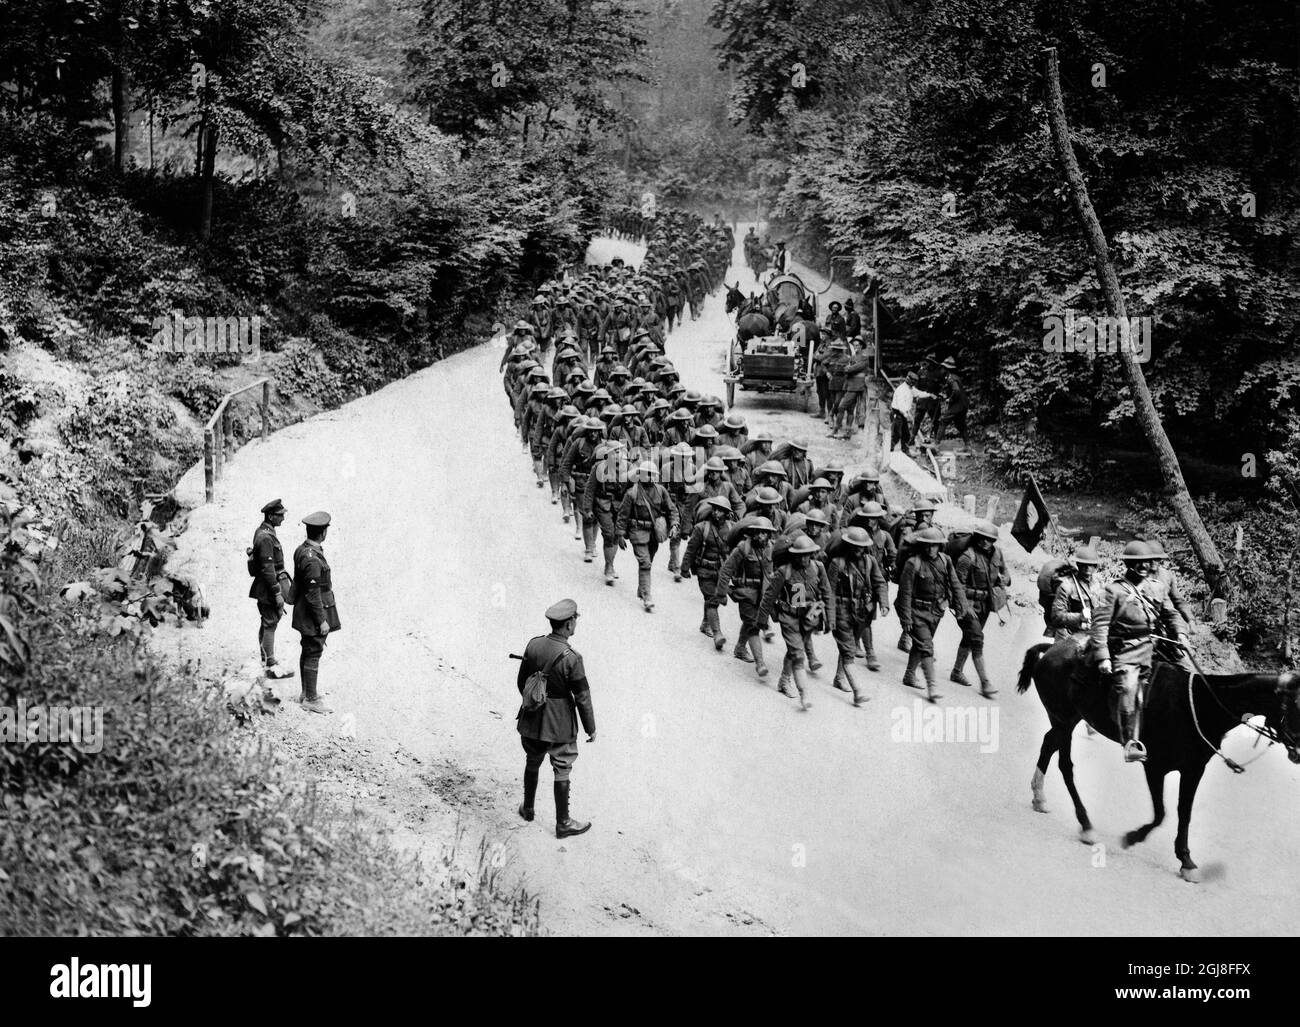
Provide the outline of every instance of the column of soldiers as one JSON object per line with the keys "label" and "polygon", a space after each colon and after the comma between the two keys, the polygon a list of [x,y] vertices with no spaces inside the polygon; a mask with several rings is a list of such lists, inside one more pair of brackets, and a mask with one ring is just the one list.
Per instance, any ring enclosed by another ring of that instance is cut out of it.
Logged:
{"label": "column of soldiers", "polygon": [[[970,688],[969,663],[985,699],[997,695],[984,662],[984,628],[992,615],[1001,618],[1010,577],[991,522],[947,536],[934,525],[935,504],[923,499],[901,516],[887,506],[877,473],[865,470],[846,481],[842,465],[813,466],[804,439],[776,443],[765,431],[749,433],[743,416],[723,413],[721,400],[686,387],[664,351],[664,339],[681,318],[651,301],[642,320],[621,333],[622,322],[601,317],[596,359],[588,370],[572,329],[562,329],[551,371],[564,373],[562,386],[546,373],[531,324],[519,323],[503,364],[506,387],[541,487],[548,482],[591,563],[598,533],[602,542],[605,583],[615,586],[617,554],[630,546],[637,560],[638,599],[652,613],[652,566],[661,544],[669,549],[668,569],[676,582],[694,577],[701,594],[700,630],[720,653],[729,645],[720,610],[734,600],[740,620],[732,655],[768,679],[767,651],[779,628],[783,652],[777,689],[809,708],[808,674],[821,670],[815,636],[831,634],[838,658],[832,683],[861,707],[868,699],[856,662],[878,671],[873,624],[889,615],[889,583],[898,586],[893,604],[901,627],[898,648],[909,655],[902,682],[937,702],[933,638],[945,614],[951,611],[962,633],[949,681]],[[1063,639],[1090,633],[1093,656],[1111,684],[1127,759],[1141,759],[1140,710],[1156,627],[1181,641],[1191,614],[1149,543],[1132,543],[1124,556],[1131,572],[1102,591],[1093,578],[1097,554],[1081,549],[1044,606],[1050,632]],[[720,286],[730,252],[731,232],[675,213],[649,228],[646,258],[639,273],[618,263],[587,270],[566,288],[601,311],[625,288],[662,289],[682,264],[702,263],[708,294]],[[867,369],[861,353],[848,357],[850,333],[861,329],[857,313],[833,303],[825,325],[827,384],[821,411],[849,436],[862,407],[849,383]],[[928,418],[936,435],[942,430],[943,406],[929,401],[952,392],[939,377],[953,368],[932,360],[926,389],[917,389],[916,427]],[[684,226],[692,242],[684,243],[666,229]]]}

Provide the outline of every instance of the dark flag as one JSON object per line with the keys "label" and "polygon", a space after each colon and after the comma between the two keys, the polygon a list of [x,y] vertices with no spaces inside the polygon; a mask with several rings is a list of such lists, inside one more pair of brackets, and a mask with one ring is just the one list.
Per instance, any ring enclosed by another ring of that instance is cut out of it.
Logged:
{"label": "dark flag", "polygon": [[1030,474],[1024,496],[1011,530],[1011,534],[1023,547],[1027,552],[1031,552],[1038,544],[1050,520],[1050,514],[1044,499],[1032,474]]}

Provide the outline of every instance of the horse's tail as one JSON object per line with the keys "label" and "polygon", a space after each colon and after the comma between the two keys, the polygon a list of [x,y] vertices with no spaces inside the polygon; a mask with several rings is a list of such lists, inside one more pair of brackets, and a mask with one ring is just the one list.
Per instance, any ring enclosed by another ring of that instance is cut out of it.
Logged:
{"label": "horse's tail", "polygon": [[1032,672],[1041,655],[1050,648],[1052,643],[1044,642],[1035,645],[1028,649],[1025,655],[1017,686],[1017,693],[1022,694],[1027,693],[1032,677]]}

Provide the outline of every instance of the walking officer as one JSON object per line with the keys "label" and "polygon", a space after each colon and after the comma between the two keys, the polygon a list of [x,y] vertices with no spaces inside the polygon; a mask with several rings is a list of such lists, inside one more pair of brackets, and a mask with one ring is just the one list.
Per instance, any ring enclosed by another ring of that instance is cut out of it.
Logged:
{"label": "walking officer", "polygon": [[1006,587],[1012,583],[1002,554],[997,546],[998,530],[991,522],[979,521],[973,531],[968,546],[956,560],[956,571],[967,600],[969,612],[960,622],[962,637],[949,680],[969,688],[970,683],[964,674],[964,664],[969,656],[979,677],[982,697],[991,698],[998,692],[989,681],[984,661],[984,624],[992,613],[999,611],[1006,605]]}
{"label": "walking officer", "polygon": [[330,522],[330,515],[322,510],[305,516],[301,521],[306,527],[306,538],[294,553],[295,601],[291,625],[301,636],[300,675],[302,690],[299,699],[304,708],[317,713],[331,712],[317,693],[319,663],[329,635],[341,627],[335,604],[330,567],[323,551],[323,544]]}
{"label": "walking officer", "polygon": [[285,600],[282,583],[288,576],[285,568],[283,551],[275,530],[284,521],[286,510],[280,499],[276,499],[262,506],[263,521],[255,531],[252,547],[248,551],[248,568],[253,578],[248,597],[255,599],[260,619],[258,640],[264,674],[267,678],[280,679],[293,677],[293,669],[279,667],[275,652],[275,637],[279,620],[285,615]]}
{"label": "walking officer", "polygon": [[532,821],[542,759],[549,758],[553,771],[557,838],[579,835],[589,830],[592,824],[570,818],[570,774],[577,757],[577,721],[579,717],[589,743],[596,741],[596,726],[594,712],[582,657],[568,643],[576,629],[577,605],[572,599],[563,599],[544,612],[551,629],[549,634],[532,638],[525,649],[518,674],[517,686],[522,696],[527,679],[537,671],[547,677],[546,702],[536,711],[519,710],[517,727],[526,756],[524,776],[524,800],[517,812],[526,821]]}
{"label": "walking officer", "polygon": [[908,665],[902,682],[905,686],[916,688],[915,672],[919,664],[926,679],[928,701],[935,702],[940,697],[935,691],[933,636],[946,609],[951,608],[960,621],[970,613],[962,586],[951,558],[942,551],[945,540],[942,531],[928,526],[914,535],[915,554],[907,560],[902,572],[896,604],[905,635],[911,639]]}

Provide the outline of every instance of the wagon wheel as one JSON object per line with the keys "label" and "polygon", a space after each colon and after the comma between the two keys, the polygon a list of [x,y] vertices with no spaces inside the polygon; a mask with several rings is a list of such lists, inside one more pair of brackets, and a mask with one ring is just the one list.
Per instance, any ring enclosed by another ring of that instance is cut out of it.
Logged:
{"label": "wagon wheel", "polygon": [[726,382],[726,403],[729,411],[734,406],[735,398],[735,382]]}

